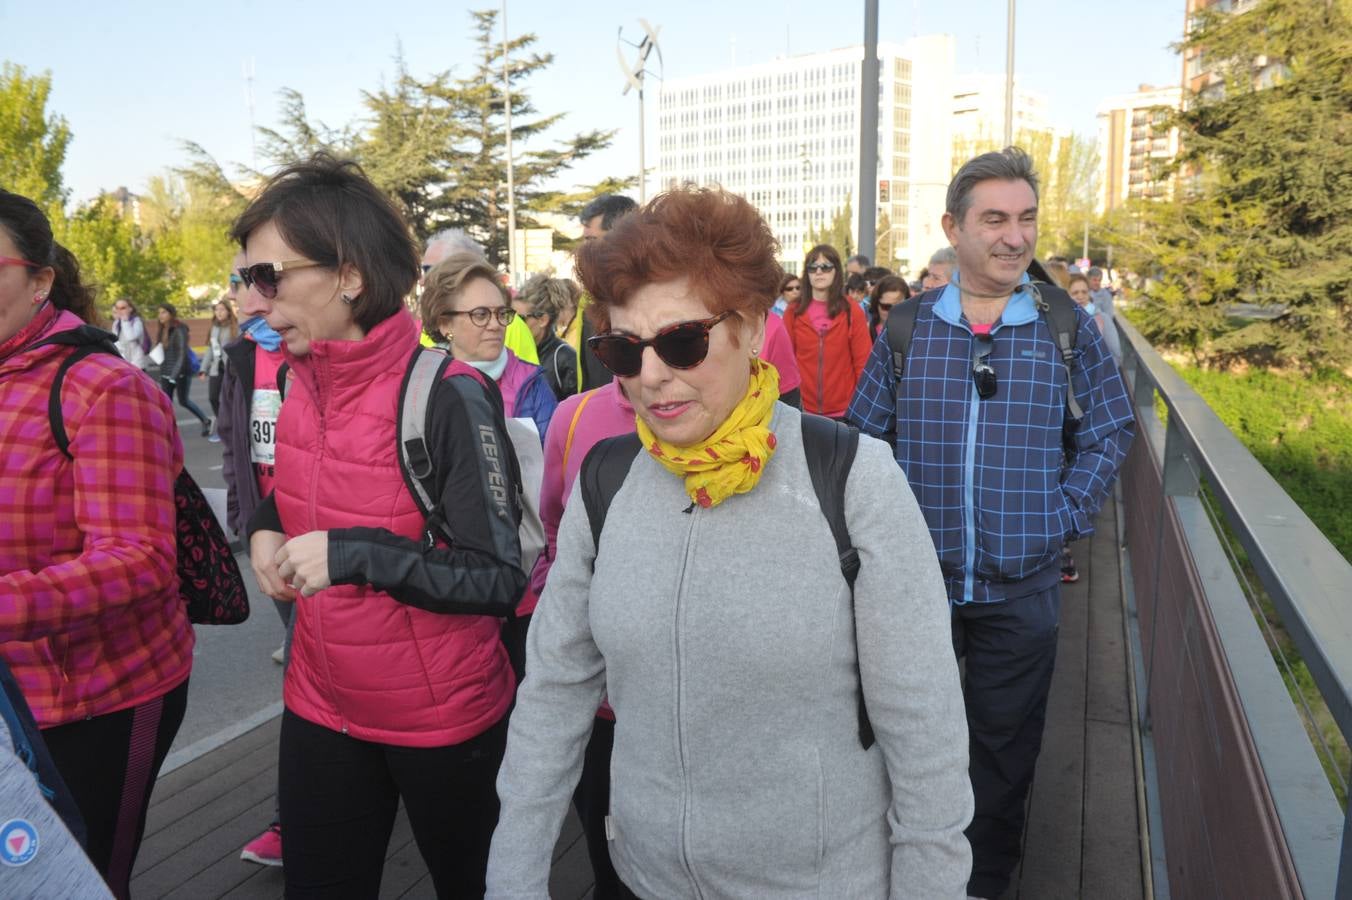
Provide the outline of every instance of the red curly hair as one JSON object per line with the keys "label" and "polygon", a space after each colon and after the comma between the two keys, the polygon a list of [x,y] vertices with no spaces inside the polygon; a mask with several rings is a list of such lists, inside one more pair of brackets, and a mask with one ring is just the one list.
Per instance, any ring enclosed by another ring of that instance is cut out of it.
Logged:
{"label": "red curly hair", "polygon": [[625,305],[635,292],[645,285],[686,278],[691,289],[715,315],[731,310],[746,320],[752,315],[764,316],[776,298],[783,273],[776,259],[779,244],[757,210],[743,198],[719,189],[684,189],[665,192],[620,220],[603,238],[585,243],[576,255],[576,273],[593,300],[586,309],[599,333],[610,330],[610,308]]}

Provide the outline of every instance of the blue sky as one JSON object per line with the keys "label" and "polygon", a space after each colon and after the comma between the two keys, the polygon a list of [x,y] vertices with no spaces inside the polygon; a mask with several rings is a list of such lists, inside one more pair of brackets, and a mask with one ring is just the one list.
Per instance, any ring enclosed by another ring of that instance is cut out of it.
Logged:
{"label": "blue sky", "polygon": [[[140,191],[149,177],[183,161],[181,140],[196,140],[223,162],[249,162],[250,144],[243,62],[253,59],[256,122],[275,124],[278,89],[292,87],[304,95],[313,118],[336,125],[360,116],[361,91],[375,89],[394,71],[392,59],[399,45],[416,76],[446,69],[465,71],[472,63],[469,10],[495,4],[399,0],[303,2],[240,0],[228,3],[60,0],[0,0],[0,58],[54,75],[51,109],[66,117],[75,133],[64,171],[75,201],[121,185]],[[637,169],[637,101],[620,95],[623,83],[615,53],[617,29],[637,37],[639,16],[662,26],[661,43],[667,77],[685,77],[739,64],[860,43],[864,3],[822,4],[798,0],[660,3],[508,1],[511,33],[534,32],[556,62],[528,87],[539,110],[568,112],[562,131],[620,128],[612,147],[575,168],[570,184]],[[1169,45],[1180,37],[1185,0],[1139,0],[1129,3],[1018,0],[1016,67],[1019,83],[1049,96],[1053,122],[1093,136],[1095,105],[1105,97],[1134,90],[1140,83],[1177,84],[1181,65]],[[958,73],[1003,71],[1005,0],[894,1],[881,4],[880,37],[901,42],[914,34],[951,33],[957,39]],[[648,164],[656,162],[655,139],[650,117]]]}

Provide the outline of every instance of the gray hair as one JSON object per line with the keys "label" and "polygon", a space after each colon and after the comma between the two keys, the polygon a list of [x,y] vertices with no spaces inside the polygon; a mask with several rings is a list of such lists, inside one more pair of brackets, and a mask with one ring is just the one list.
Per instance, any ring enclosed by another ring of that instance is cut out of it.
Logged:
{"label": "gray hair", "polygon": [[959,170],[948,187],[946,199],[946,211],[956,223],[961,224],[972,203],[971,193],[977,184],[986,180],[1024,181],[1031,187],[1036,199],[1039,192],[1039,182],[1031,157],[1019,147],[1009,146],[1000,151],[984,153],[966,162]]}
{"label": "gray hair", "polygon": [[569,279],[554,278],[544,273],[538,273],[529,279],[518,294],[517,299],[527,303],[535,310],[547,313],[551,328],[564,310],[575,308],[580,295],[580,289]]}
{"label": "gray hair", "polygon": [[956,251],[952,246],[947,247],[943,247],[935,251],[928,261],[928,266],[932,268],[937,265],[947,265],[951,268],[956,267],[958,263],[958,259]]}
{"label": "gray hair", "polygon": [[449,228],[436,233],[427,242],[426,249],[430,250],[434,245],[443,244],[447,246],[446,255],[471,253],[481,257],[485,256],[484,248],[464,231],[458,228]]}
{"label": "gray hair", "polygon": [[1097,266],[1091,266],[1086,273],[1090,278],[1103,276],[1103,270]]}

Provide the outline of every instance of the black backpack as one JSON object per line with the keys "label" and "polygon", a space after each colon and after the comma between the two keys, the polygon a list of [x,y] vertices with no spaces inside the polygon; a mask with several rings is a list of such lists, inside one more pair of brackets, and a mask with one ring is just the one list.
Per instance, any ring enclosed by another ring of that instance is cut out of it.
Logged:
{"label": "black backpack", "polygon": [[[853,614],[853,589],[860,565],[859,554],[852,544],[847,529],[844,504],[846,484],[858,444],[858,430],[818,415],[803,413],[801,418],[804,450],[813,487],[821,509],[829,524],[836,544],[842,574],[850,588]],[[594,547],[598,548],[609,505],[623,483],[635,458],[642,448],[637,434],[629,433],[604,440],[595,445],[583,460],[579,473],[582,497],[590,521]],[[866,751],[876,740],[867,712],[856,655],[856,677],[858,681],[858,730],[861,745]]]}
{"label": "black backpack", "polygon": [[[248,618],[249,610],[247,590],[236,560],[222,529],[200,488],[185,468],[176,477],[174,489],[176,516],[176,564],[180,582],[180,595],[186,604],[189,620],[195,624],[237,624]],[[58,366],[48,397],[48,418],[56,444],[61,453],[71,460],[60,395],[66,373],[78,361],[98,352],[120,356],[110,334],[88,324],[50,336],[34,346],[61,345],[75,348]]]}
{"label": "black backpack", "polygon": [[[1071,432],[1084,416],[1075,395],[1072,373],[1076,361],[1075,350],[1078,331],[1075,302],[1065,290],[1050,284],[1030,282],[1026,285],[1032,292],[1036,308],[1043,316],[1059,350],[1067,378],[1066,406],[1068,427]],[[921,298],[925,294],[919,294],[899,303],[890,311],[886,325],[887,341],[893,360],[894,390],[899,401],[901,383],[912,342]]]}

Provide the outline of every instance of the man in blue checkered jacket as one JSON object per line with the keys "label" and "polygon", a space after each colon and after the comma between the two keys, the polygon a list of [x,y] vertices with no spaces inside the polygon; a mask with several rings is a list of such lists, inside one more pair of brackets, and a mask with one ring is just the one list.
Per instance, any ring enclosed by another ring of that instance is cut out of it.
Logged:
{"label": "man in blue checkered jacket", "polygon": [[[1026,274],[1037,240],[1037,178],[1028,155],[1015,148],[976,157],[964,165],[948,188],[943,227],[958,256],[958,270],[949,285],[922,294],[899,388],[885,330],[877,339],[847,415],[864,432],[891,442],[927,520],[949,591],[955,653],[966,658],[965,691],[970,733],[970,769],[977,810],[967,833],[973,849],[972,897],[995,898],[1003,893],[1019,857],[1026,799],[1040,746],[1058,633],[1061,548],[1069,541],[1089,534],[1135,433],[1132,409],[1118,372],[1092,319],[1076,307],[1077,331],[1072,361],[1067,366]],[[1081,417],[1076,421],[1067,398],[1068,372]]]}

